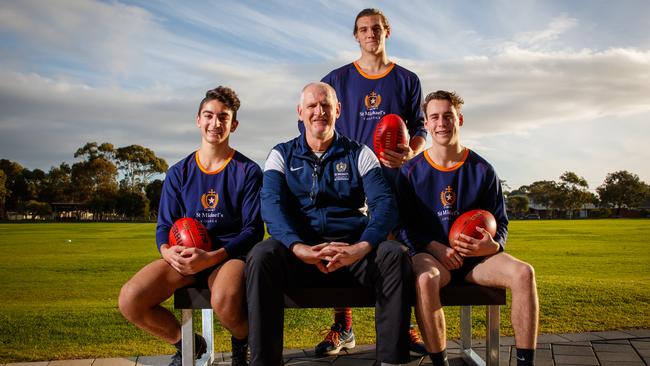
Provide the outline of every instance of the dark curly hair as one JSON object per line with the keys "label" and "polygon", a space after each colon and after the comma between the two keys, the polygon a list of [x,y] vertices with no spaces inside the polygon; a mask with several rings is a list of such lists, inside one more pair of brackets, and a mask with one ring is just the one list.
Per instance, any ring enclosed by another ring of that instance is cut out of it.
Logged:
{"label": "dark curly hair", "polygon": [[235,91],[228,87],[223,86],[219,86],[215,88],[207,91],[204,99],[201,101],[198,112],[199,116],[205,103],[213,100],[217,100],[221,102],[233,111],[233,120],[237,120],[237,112],[241,104],[239,99]]}

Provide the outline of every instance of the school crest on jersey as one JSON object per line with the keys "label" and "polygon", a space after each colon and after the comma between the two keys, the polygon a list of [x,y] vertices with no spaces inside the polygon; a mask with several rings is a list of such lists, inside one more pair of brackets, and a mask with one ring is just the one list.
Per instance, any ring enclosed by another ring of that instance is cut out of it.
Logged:
{"label": "school crest on jersey", "polygon": [[371,109],[377,109],[381,103],[381,95],[378,94],[373,91],[370,94],[366,95],[365,99],[364,100],[366,108],[370,110]]}
{"label": "school crest on jersey", "polygon": [[201,198],[201,202],[204,209],[209,210],[215,210],[219,200],[218,194],[213,190],[215,189],[210,189],[208,193],[204,193]]}
{"label": "school crest on jersey", "polygon": [[443,206],[448,207],[452,206],[455,202],[457,197],[456,194],[451,187],[452,186],[447,186],[440,194],[440,199]]}

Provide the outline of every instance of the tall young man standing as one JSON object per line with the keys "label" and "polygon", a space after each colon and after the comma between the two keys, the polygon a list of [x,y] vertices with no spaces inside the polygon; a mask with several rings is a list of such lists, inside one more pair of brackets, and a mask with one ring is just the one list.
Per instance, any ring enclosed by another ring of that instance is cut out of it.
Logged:
{"label": "tall young man standing", "polygon": [[[398,114],[405,121],[411,138],[409,144],[401,145],[398,151],[387,150],[377,157],[383,166],[384,173],[391,183],[399,167],[423,150],[425,145],[426,133],[420,108],[422,96],[420,81],[416,74],[389,60],[385,44],[391,33],[391,28],[386,16],[379,9],[364,9],[356,16],[353,34],[360,47],[360,57],[353,62],[330,72],[321,80],[333,87],[342,106],[340,116],[336,122],[336,130],[342,135],[372,147],[374,130],[380,119],[386,114]],[[316,346],[315,351],[316,355],[334,355],[344,348],[352,348],[356,344],[352,328],[352,308],[336,308],[334,312],[334,323],[323,341]],[[426,352],[416,330],[411,328],[411,350],[420,353]]]}

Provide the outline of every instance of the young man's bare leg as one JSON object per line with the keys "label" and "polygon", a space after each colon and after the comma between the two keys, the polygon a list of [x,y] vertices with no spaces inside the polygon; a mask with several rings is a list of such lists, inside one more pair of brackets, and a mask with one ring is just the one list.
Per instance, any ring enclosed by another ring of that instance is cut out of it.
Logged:
{"label": "young man's bare leg", "polygon": [[238,259],[230,259],[214,271],[208,278],[208,284],[211,291],[211,304],[214,311],[222,326],[229,330],[232,335],[232,365],[247,365],[248,331],[247,312],[245,298],[245,279],[244,275],[245,261]]}
{"label": "young man's bare leg", "polygon": [[506,288],[510,289],[512,296],[512,303],[511,320],[515,336],[515,343],[518,354],[518,359],[521,364],[532,364],[537,341],[538,317],[539,307],[534,269],[528,264],[506,253],[500,253],[488,258],[473,269],[467,276],[467,280],[480,285]]}
{"label": "young man's bare leg", "polygon": [[125,318],[140,328],[172,344],[176,343],[181,339],[180,325],[175,316],[160,304],[170,297],[176,289],[186,286],[194,282],[194,276],[183,276],[175,270],[163,259],[159,259],[145,266],[132,277],[121,289],[118,302],[120,310]]}
{"label": "young man's bare leg", "polygon": [[412,259],[416,283],[415,285],[416,295],[415,312],[417,321],[427,350],[432,360],[433,365],[446,365],[446,326],[443,308],[440,299],[440,289],[449,283],[451,276],[449,272],[442,264],[429,254],[425,253],[418,253]]}
{"label": "young man's bare leg", "polygon": [[229,330],[234,337],[240,339],[245,339],[248,335],[248,330],[247,313],[245,299],[245,288],[244,275],[245,261],[238,259],[232,259],[227,261],[210,275],[208,279],[208,285],[211,291],[211,304],[214,311],[222,326]]}

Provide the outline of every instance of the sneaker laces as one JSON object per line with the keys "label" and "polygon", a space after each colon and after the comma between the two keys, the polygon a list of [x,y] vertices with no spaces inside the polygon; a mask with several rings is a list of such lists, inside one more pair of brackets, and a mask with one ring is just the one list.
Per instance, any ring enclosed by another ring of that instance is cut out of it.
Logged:
{"label": "sneaker laces", "polygon": [[418,344],[423,343],[423,340],[422,340],[418,331],[417,328],[413,327],[410,327],[409,330],[410,343],[416,343]]}
{"label": "sneaker laces", "polygon": [[340,334],[339,330],[335,329],[335,327],[330,328],[332,329],[325,329],[320,332],[321,335],[325,335],[323,342],[327,341],[332,343],[334,346],[338,346],[340,343]]}

